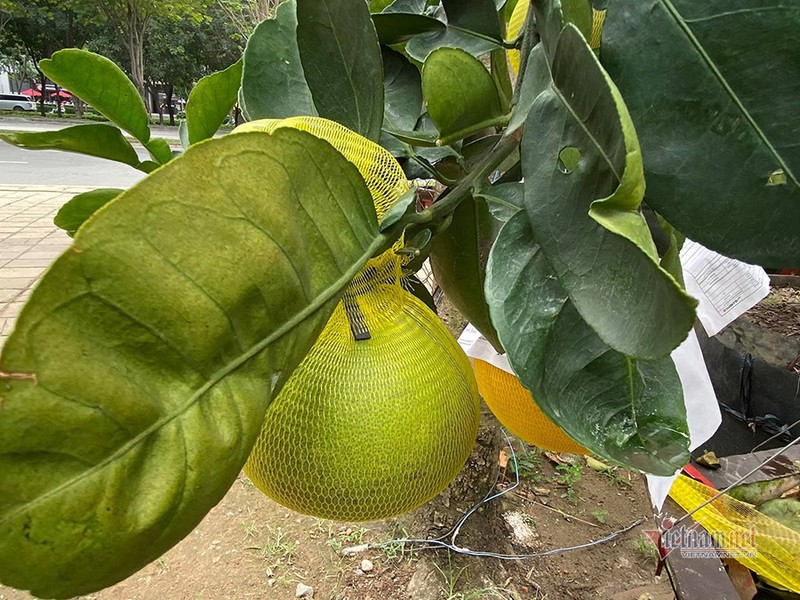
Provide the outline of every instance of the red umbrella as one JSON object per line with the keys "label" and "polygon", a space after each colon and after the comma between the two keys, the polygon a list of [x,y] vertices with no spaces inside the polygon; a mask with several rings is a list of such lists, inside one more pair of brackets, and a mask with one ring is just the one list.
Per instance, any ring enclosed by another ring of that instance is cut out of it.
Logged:
{"label": "red umbrella", "polygon": [[64,99],[72,98],[72,95],[64,90],[59,90],[58,92],[54,92],[51,94],[51,98],[55,96],[58,96]]}
{"label": "red umbrella", "polygon": [[20,94],[24,95],[38,97],[36,96],[41,96],[41,92],[35,89],[29,88],[26,89],[21,91]]}

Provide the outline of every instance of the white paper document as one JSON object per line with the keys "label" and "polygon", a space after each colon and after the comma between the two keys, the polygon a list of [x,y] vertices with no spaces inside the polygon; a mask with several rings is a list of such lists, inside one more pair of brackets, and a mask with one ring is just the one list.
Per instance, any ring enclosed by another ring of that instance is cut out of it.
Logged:
{"label": "white paper document", "polygon": [[708,249],[697,243],[687,239],[681,251],[680,255],[687,292],[699,300],[698,317],[708,335],[713,336],[746,311],[754,306],[769,293],[769,278],[765,271],[760,267],[729,258]]}

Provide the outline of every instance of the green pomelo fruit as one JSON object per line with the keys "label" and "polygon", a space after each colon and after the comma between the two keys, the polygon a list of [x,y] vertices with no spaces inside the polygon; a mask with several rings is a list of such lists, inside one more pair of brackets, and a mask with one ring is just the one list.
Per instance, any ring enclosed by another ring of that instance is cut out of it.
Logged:
{"label": "green pomelo fruit", "polygon": [[442,491],[460,471],[474,446],[479,420],[479,396],[469,360],[438,318],[415,297],[396,286],[385,285],[356,298],[372,338],[355,342],[341,302],[319,339],[267,411],[261,433],[244,470],[261,491],[288,508],[319,517],[343,521],[379,520],[416,508]]}

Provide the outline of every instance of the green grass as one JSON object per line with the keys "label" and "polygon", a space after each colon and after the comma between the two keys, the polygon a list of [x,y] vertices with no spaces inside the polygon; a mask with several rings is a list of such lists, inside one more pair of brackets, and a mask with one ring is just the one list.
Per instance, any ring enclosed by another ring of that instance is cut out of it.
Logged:
{"label": "green grass", "polygon": [[566,465],[560,464],[556,466],[557,473],[554,479],[557,483],[566,487],[565,497],[570,500],[573,504],[577,504],[578,500],[577,492],[574,486],[582,479],[581,470],[581,465],[577,460],[574,463]]}

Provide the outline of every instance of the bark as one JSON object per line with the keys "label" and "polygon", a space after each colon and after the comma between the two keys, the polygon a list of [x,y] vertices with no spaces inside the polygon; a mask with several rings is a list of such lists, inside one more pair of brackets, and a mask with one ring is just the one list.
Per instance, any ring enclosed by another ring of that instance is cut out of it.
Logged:
{"label": "bark", "polygon": [[171,83],[169,83],[167,89],[167,98],[166,100],[168,109],[169,119],[169,125],[174,127],[175,123],[175,109],[172,100],[174,92],[174,85]]}
{"label": "bark", "polygon": [[128,36],[125,44],[129,54],[131,73],[131,78],[136,88],[139,92],[146,104],[144,72],[144,43],[145,23],[142,22],[137,15],[129,12],[128,19]]}
{"label": "bark", "polygon": [[41,93],[39,97],[40,113],[42,117],[46,116],[45,108],[45,104],[46,84],[47,79],[44,73],[37,66],[36,69],[39,75],[41,91]]}

